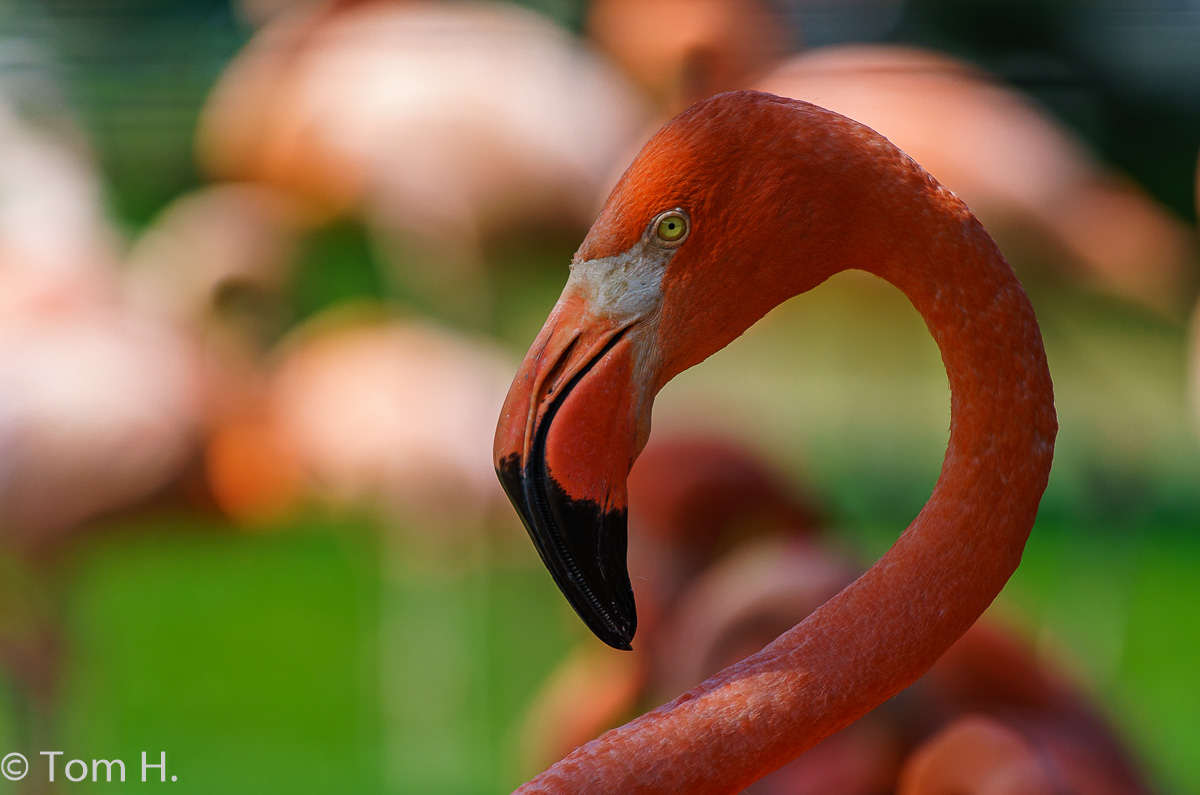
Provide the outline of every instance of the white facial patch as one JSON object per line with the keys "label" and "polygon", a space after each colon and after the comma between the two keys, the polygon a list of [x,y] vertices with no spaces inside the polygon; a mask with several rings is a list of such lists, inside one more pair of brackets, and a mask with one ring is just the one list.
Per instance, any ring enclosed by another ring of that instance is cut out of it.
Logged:
{"label": "white facial patch", "polygon": [[666,267],[677,249],[665,249],[643,239],[628,250],[614,256],[572,263],[567,288],[574,287],[580,295],[586,297],[593,312],[611,317],[620,321],[648,320],[658,313],[662,302],[662,286]]}

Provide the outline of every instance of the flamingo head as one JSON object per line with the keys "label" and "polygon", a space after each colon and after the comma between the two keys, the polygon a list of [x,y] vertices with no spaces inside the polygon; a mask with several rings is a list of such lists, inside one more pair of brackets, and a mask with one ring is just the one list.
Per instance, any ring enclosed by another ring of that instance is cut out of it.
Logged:
{"label": "flamingo head", "polygon": [[[566,287],[519,370],[504,405],[495,440],[494,461],[500,479],[553,578],[585,623],[603,642],[628,650],[637,623],[626,561],[627,475],[648,439],[653,398],[669,379],[725,346],[782,300],[816,286],[833,272],[829,262],[845,263],[844,230],[856,206],[826,186],[849,184],[854,194],[856,161],[830,142],[838,138],[879,138],[865,128],[821,108],[756,92],[733,92],[698,103],[657,132],[617,184],[572,263]],[[819,202],[804,199],[819,189],[824,192]]]}

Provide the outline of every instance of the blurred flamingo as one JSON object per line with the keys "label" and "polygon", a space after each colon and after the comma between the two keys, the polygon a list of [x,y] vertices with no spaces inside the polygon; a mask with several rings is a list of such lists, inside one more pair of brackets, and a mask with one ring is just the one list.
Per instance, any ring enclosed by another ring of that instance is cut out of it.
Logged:
{"label": "blurred flamingo", "polygon": [[270,20],[225,72],[202,114],[197,141],[200,160],[209,172],[221,178],[262,181],[292,190],[331,211],[360,213],[377,236],[384,260],[398,261],[400,248],[418,252],[412,259],[436,265],[404,269],[403,278],[475,323],[488,297],[480,269],[486,244],[533,227],[561,237],[585,228],[612,163],[643,127],[647,112],[635,91],[613,70],[564,31],[528,10],[502,3],[342,2],[299,8]]}
{"label": "blurred flamingo", "polygon": [[[835,792],[881,793],[894,791],[903,769],[918,764],[934,734],[961,722],[986,721],[1015,736],[1033,751],[1063,791],[1101,795],[1144,795],[1151,792],[1130,754],[1098,708],[1054,666],[1035,657],[1013,632],[986,620],[977,623],[912,687],[750,788],[752,792],[806,793]],[[856,569],[842,553],[826,544],[793,542],[788,547],[760,542],[723,561],[694,583],[664,637],[655,640],[665,648],[662,658],[669,660],[672,676],[659,675],[656,680],[665,686],[648,701],[659,704],[758,649],[804,617],[854,579]]]}
{"label": "blurred flamingo", "polygon": [[756,81],[755,88],[817,103],[864,123],[884,135],[963,199],[988,227],[1011,259],[1069,264],[1071,274],[1095,287],[1174,315],[1181,311],[1180,298],[1190,294],[1196,280],[1195,234],[1129,180],[1100,164],[1081,141],[1028,99],[970,65],[944,55],[910,47],[857,45],[824,48],[790,58]]}
{"label": "blurred flamingo", "polygon": [[308,495],[345,507],[375,505],[401,525],[422,529],[412,535],[419,544],[437,546],[480,526],[502,499],[488,463],[486,443],[481,447],[479,430],[491,427],[493,413],[502,401],[510,362],[489,344],[422,322],[390,317],[382,310],[355,305],[328,311],[292,332],[272,356],[258,407],[218,429],[208,448],[208,466],[217,502],[234,516],[247,521],[276,514]]}
{"label": "blurred flamingo", "polygon": [[[269,186],[249,183],[211,186],[185,196],[166,208],[134,247],[127,270],[127,300],[197,341],[202,352],[206,387],[204,468],[211,499],[243,528],[286,527],[287,512],[315,504],[345,513],[367,513],[377,520],[382,566],[379,639],[383,724],[389,759],[417,746],[479,754],[480,746],[428,726],[456,726],[479,717],[459,714],[459,700],[426,698],[440,687],[465,694],[485,675],[488,648],[474,640],[488,608],[486,565],[491,552],[517,533],[510,513],[496,511],[503,501],[489,464],[487,433],[503,397],[512,362],[489,344],[429,323],[399,317],[382,305],[343,305],[316,315],[278,339],[289,316],[286,295],[295,250],[316,219],[293,195]],[[424,638],[424,655],[411,653],[414,625],[435,613],[439,631]],[[414,614],[412,604],[426,608],[450,588],[456,597]],[[418,740],[403,733],[414,720],[426,726]]]}
{"label": "blurred flamingo", "polygon": [[209,186],[182,197],[164,209],[130,251],[124,287],[130,305],[194,340],[204,355],[207,436],[205,458],[209,484],[218,506],[238,521],[255,524],[313,497],[345,508],[374,505],[403,524],[420,524],[434,540],[463,526],[475,527],[501,493],[490,470],[484,433],[503,397],[509,361],[490,345],[430,324],[393,317],[383,306],[355,305],[338,307],[314,317],[278,341],[287,317],[284,294],[300,238],[314,220],[289,194],[267,186],[246,183]]}
{"label": "blurred flamingo", "polygon": [[969,717],[955,723],[934,738],[909,761],[897,791],[898,795],[954,795],[959,792],[982,795],[1061,795],[1078,790],[1068,790],[1040,756],[1020,735],[998,722],[980,717]]}
{"label": "blurred flamingo", "polygon": [[130,248],[122,275],[122,291],[129,310],[151,319],[187,340],[194,350],[200,376],[204,436],[254,410],[262,397],[268,353],[291,320],[286,294],[303,236],[314,221],[289,194],[263,185],[233,183],[202,187],[177,198],[161,210]]}
{"label": "blurred flamingo", "polygon": [[11,313],[0,320],[0,446],[4,452],[0,471],[0,521],[5,542],[33,554],[47,551],[86,521],[149,496],[156,489],[166,484],[186,463],[197,433],[198,389],[190,351],[184,342],[141,318],[125,314],[116,307],[98,304],[63,310],[56,308]]}
{"label": "blurred flamingo", "polygon": [[60,623],[58,552],[102,516],[147,499],[185,469],[197,437],[198,400],[192,351],[179,335],[124,305],[117,267],[116,235],[104,217],[99,180],[86,150],[64,122],[52,132],[30,125],[0,100],[0,559],[5,571],[0,610],[0,657],[14,678],[19,729],[31,748],[47,742],[64,645]]}
{"label": "blurred flamingo", "polygon": [[18,699],[26,699],[27,740],[35,744],[51,740],[48,734],[64,651],[59,611],[61,577],[55,564],[64,547],[106,514],[136,505],[167,486],[186,469],[199,434],[199,398],[192,351],[185,342],[152,323],[104,303],[57,304],[41,292],[42,306],[29,305],[0,316],[0,542],[23,576],[6,567],[0,654],[17,680]]}
{"label": "blurred flamingo", "polygon": [[[955,722],[969,724],[978,717],[1016,736],[1034,752],[1044,773],[1052,777],[1058,792],[1091,793],[1098,795],[1145,795],[1154,791],[1132,755],[1098,707],[1091,703],[1082,688],[1068,679],[1061,670],[1036,658],[1010,633],[982,623],[975,626],[941,658],[922,682],[931,701],[945,705],[941,718],[956,716],[944,734],[966,738],[978,733],[974,729],[951,732]],[[966,748],[967,739],[945,741],[949,747]],[[918,754],[906,764],[909,769],[923,765]],[[941,743],[935,737],[922,747],[930,750]],[[982,738],[975,744],[982,750],[988,743]],[[1005,741],[996,744],[999,750],[1010,743]],[[997,764],[997,774],[1009,763]]]}
{"label": "blurred flamingo", "polygon": [[782,478],[762,461],[762,457],[728,436],[714,435],[670,435],[648,446],[630,476],[630,503],[640,529],[630,540],[628,560],[638,582],[637,599],[655,615],[667,610],[683,588],[721,556],[742,543],[764,535],[794,537],[813,535],[823,522],[815,499],[806,490],[785,486]]}
{"label": "blurred flamingo", "polygon": [[8,96],[6,83],[0,83],[0,283],[0,316],[10,307],[41,300],[60,302],[113,293],[112,269],[119,259],[118,238],[103,213],[102,188],[91,154],[68,119],[53,119],[53,125],[35,125],[21,115]]}
{"label": "blurred flamingo", "polygon": [[813,105],[755,92],[734,92],[695,105],[654,136],[618,184],[578,253],[562,297],[513,382],[497,431],[493,458],[502,482],[558,585],[592,631],[616,648],[628,648],[637,623],[624,558],[627,472],[646,441],[652,396],[669,378],[720,349],[782,300],[812,288],[849,266],[874,273],[899,287],[921,312],[941,349],[952,392],[951,436],[943,470],[929,503],[878,564],[770,645],[656,711],[582,746],[524,788],[528,792],[635,791],[734,792],[782,765],[901,691],[928,670],[992,601],[1017,565],[1049,474],[1056,424],[1050,381],[1036,320],[1022,288],[990,238],[964,205],[899,150],[862,125]]}
{"label": "blurred flamingo", "polygon": [[27,555],[43,554],[83,523],[103,513],[141,499],[165,483],[187,458],[189,441],[194,432],[195,386],[184,342],[150,318],[128,310],[123,301],[115,233],[103,214],[100,183],[93,163],[76,135],[37,129],[18,116],[0,97],[0,540]]}
{"label": "blurred flamingo", "polygon": [[588,6],[587,36],[610,57],[662,108],[673,115],[694,102],[724,91],[740,89],[793,49],[789,26],[774,4],[757,0],[596,0]]}

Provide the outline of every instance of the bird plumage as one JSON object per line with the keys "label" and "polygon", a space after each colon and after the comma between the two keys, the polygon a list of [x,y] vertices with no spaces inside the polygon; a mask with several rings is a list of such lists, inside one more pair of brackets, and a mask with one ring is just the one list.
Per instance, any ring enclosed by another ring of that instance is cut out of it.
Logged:
{"label": "bird plumage", "polygon": [[[922,314],[941,351],[952,393],[950,441],[942,471],[930,501],[889,551],[864,575],[771,645],[662,707],[583,746],[520,791],[525,792],[735,792],[847,725],[918,678],[982,613],[1016,568],[1047,481],[1057,427],[1050,378],[1034,312],[1015,275],[971,212],[907,156],[867,127],[813,105],[757,92],[733,92],[693,105],[650,140],[616,187],[574,260],[573,267],[638,250],[653,232],[647,225],[663,211],[678,207],[690,216],[691,234],[664,265],[659,301],[642,315],[616,317],[589,303],[589,293],[572,280],[514,382],[496,435],[495,461],[547,564],[566,554],[566,570],[582,578],[562,586],[584,617],[623,612],[619,570],[609,566],[596,575],[579,568],[569,541],[582,526],[623,539],[624,478],[646,439],[653,396],[670,378],[722,348],[779,303],[848,268],[867,270],[897,286]],[[566,538],[567,547],[547,548],[546,538]],[[598,607],[576,601],[581,592],[602,602]],[[575,353],[582,338],[587,356]]]}

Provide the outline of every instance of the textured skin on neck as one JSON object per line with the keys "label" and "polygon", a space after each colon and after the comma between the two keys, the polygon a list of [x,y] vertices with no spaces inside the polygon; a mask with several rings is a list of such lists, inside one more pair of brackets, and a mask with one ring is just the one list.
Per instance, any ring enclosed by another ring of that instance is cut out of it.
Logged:
{"label": "textured skin on neck", "polygon": [[[899,287],[922,314],[941,351],[951,390],[951,435],[942,470],[929,502],[888,552],[862,577],[760,652],[719,673],[676,700],[581,747],[519,791],[523,793],[733,793],[784,764],[911,684],[981,615],[1016,569],[1047,481],[1057,427],[1050,379],[1038,326],[1026,294],[988,235],[961,202],[881,137],[825,111],[819,111],[836,128],[825,143],[836,146],[839,135],[852,156],[846,165],[857,187],[834,191],[832,202],[856,202],[839,208],[864,230],[856,240],[820,244],[838,259],[824,273],[797,275],[791,245],[756,252],[761,284],[774,285],[771,306],[849,266],[869,270]],[[622,245],[620,230],[589,236],[587,246]],[[711,352],[699,348],[679,356],[683,369]],[[714,332],[723,346],[744,326]],[[806,212],[818,218],[824,210],[810,200]],[[859,206],[859,196],[874,196],[874,205]],[[745,315],[751,324],[761,313],[757,307]],[[701,219],[692,234],[702,235]]]}

